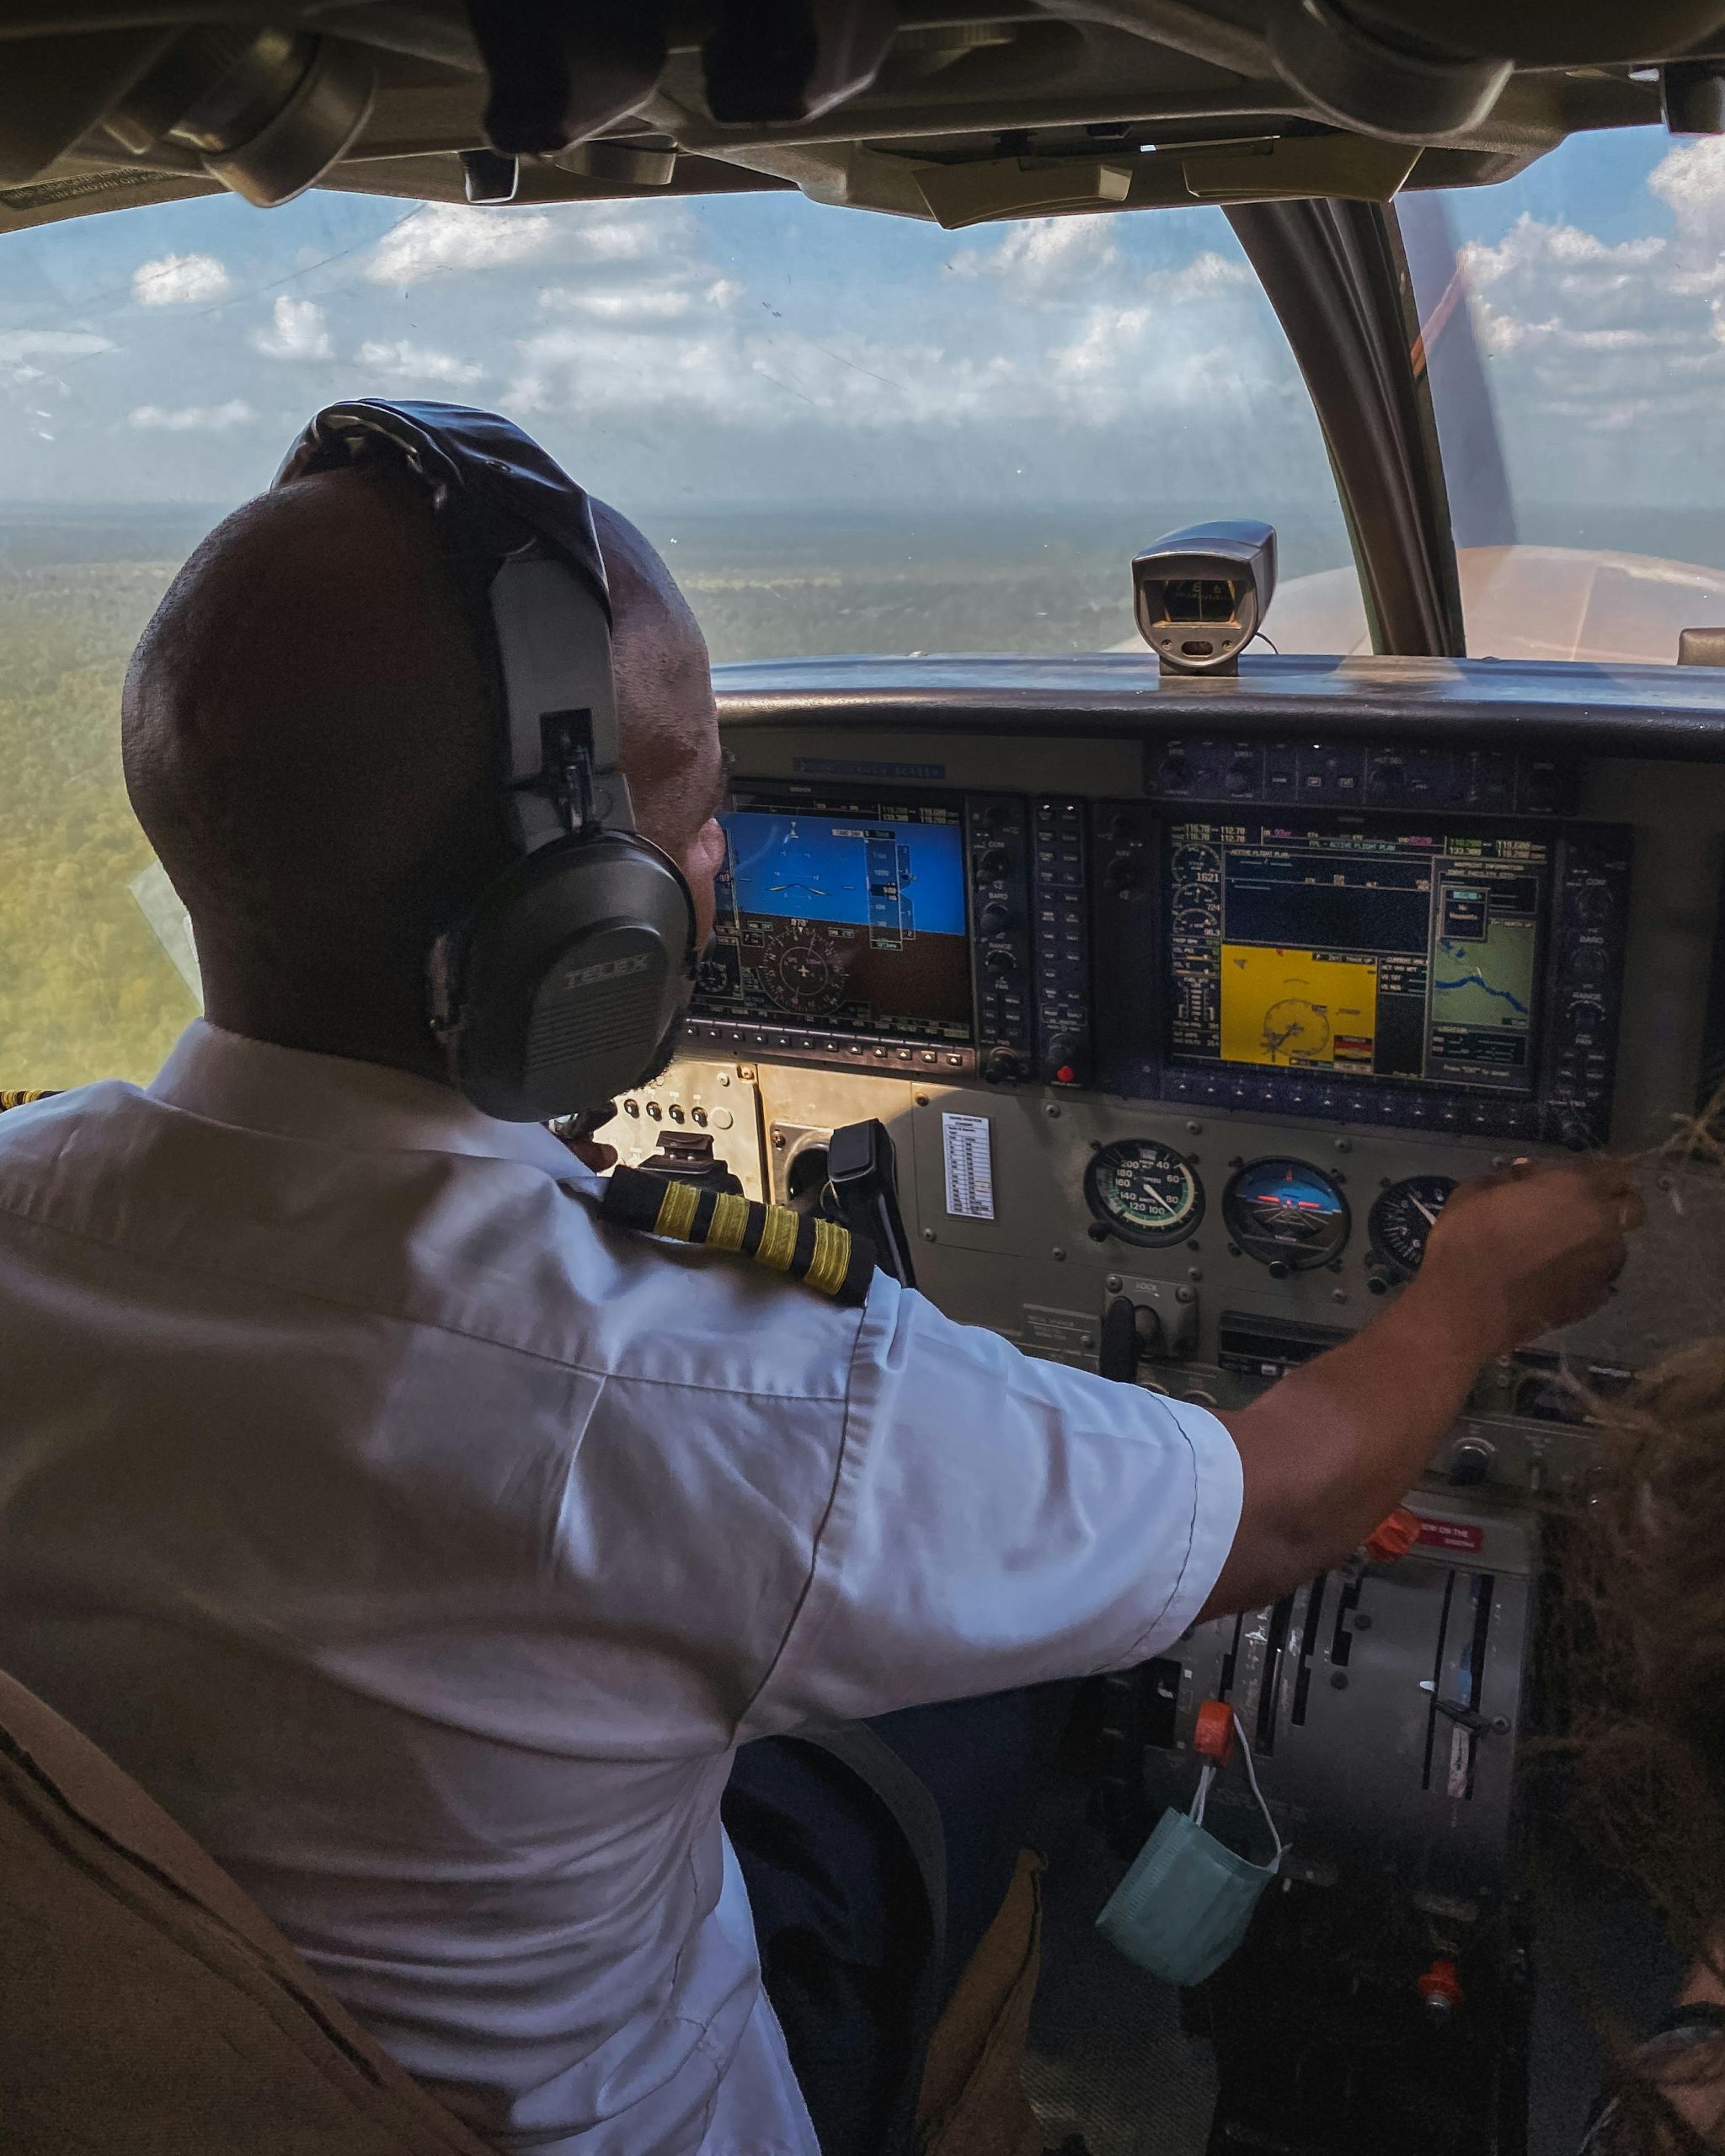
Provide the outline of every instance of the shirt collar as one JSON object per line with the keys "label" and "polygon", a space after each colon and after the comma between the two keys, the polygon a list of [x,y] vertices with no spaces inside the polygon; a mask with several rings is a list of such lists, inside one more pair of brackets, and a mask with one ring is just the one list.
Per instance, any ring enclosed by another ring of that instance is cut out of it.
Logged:
{"label": "shirt collar", "polygon": [[425,1151],[519,1161],[561,1180],[587,1185],[594,1181],[590,1171],[542,1124],[504,1122],[484,1114],[452,1089],[432,1081],[373,1063],[295,1049],[235,1034],[200,1018],[189,1024],[147,1091],[152,1098],[209,1120],[292,1139],[355,1150]]}

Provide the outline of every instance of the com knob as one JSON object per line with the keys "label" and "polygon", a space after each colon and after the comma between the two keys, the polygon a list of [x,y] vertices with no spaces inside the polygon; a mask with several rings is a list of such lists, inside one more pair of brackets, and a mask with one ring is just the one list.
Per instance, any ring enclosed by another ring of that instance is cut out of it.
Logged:
{"label": "com knob", "polygon": [[1012,925],[1012,916],[1011,908],[1002,900],[994,899],[988,902],[982,910],[979,924],[980,932],[986,937],[999,937]]}
{"label": "com knob", "polygon": [[1188,760],[1183,751],[1172,749],[1162,758],[1158,768],[1158,784],[1162,791],[1172,792],[1183,792],[1189,782],[1190,772]]}
{"label": "com knob", "polygon": [[1017,1051],[1005,1048],[996,1048],[990,1052],[984,1061],[982,1075],[986,1081],[995,1084],[1016,1083],[1026,1075],[1025,1060]]}
{"label": "com knob", "polygon": [[1242,796],[1252,791],[1256,782],[1257,773],[1254,760],[1249,757],[1241,756],[1236,758],[1223,776],[1224,788],[1230,795]]}

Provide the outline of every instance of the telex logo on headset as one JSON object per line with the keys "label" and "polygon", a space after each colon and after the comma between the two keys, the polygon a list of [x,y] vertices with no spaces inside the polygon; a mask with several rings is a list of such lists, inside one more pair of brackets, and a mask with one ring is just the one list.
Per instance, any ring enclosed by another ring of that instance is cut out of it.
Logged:
{"label": "telex logo on headset", "polygon": [[571,969],[563,975],[560,986],[566,990],[588,987],[606,980],[618,979],[646,972],[652,962],[649,954],[642,953]]}

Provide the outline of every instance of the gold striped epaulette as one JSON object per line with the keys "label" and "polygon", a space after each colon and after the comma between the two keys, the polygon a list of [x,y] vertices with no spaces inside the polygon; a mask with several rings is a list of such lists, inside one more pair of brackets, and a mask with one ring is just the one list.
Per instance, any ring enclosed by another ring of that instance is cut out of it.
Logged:
{"label": "gold striped epaulette", "polygon": [[748,1256],[757,1263],[797,1279],[841,1303],[859,1305],[865,1301],[876,1262],[873,1246],[834,1222],[626,1167],[617,1167],[606,1181],[600,1217],[615,1225]]}
{"label": "gold striped epaulette", "polygon": [[54,1097],[56,1089],[28,1090],[12,1090],[0,1089],[0,1112],[19,1107],[37,1101]]}

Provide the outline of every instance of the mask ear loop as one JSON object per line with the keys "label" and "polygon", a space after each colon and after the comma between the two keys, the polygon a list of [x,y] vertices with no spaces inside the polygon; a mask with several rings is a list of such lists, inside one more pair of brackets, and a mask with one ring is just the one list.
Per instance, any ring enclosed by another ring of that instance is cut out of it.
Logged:
{"label": "mask ear loop", "polygon": [[[1236,1711],[1231,1716],[1239,1739],[1249,1784],[1274,1846],[1274,1855],[1267,1869],[1278,1872],[1286,1850],[1261,1790],[1256,1774],[1251,1746]],[[1207,1757],[1201,1769],[1199,1786],[1189,1815],[1194,1826],[1203,1826],[1209,1793],[1217,1770],[1218,1762]]]}

